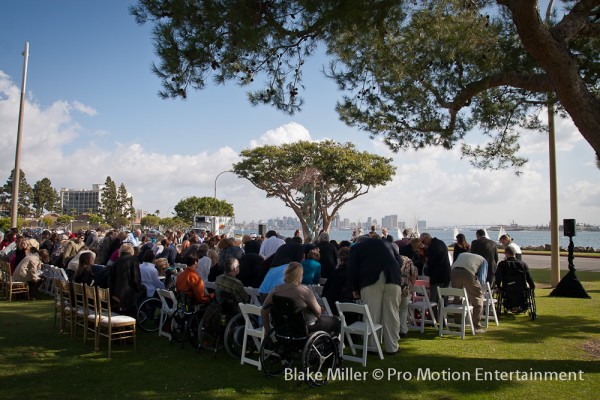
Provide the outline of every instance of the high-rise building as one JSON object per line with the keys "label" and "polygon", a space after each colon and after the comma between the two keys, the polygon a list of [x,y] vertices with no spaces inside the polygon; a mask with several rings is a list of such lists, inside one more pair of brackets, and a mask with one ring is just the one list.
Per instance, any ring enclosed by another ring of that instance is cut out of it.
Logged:
{"label": "high-rise building", "polygon": [[62,212],[65,214],[69,214],[73,211],[78,214],[91,213],[98,213],[101,202],[101,195],[104,185],[96,184],[92,184],[92,190],[72,189],[61,188],[60,192],[61,206]]}
{"label": "high-rise building", "polygon": [[396,215],[390,215],[382,218],[382,227],[384,227],[388,229],[389,230],[396,230],[398,227],[398,216]]}
{"label": "high-rise building", "polygon": [[426,220],[420,220],[416,222],[419,229],[420,230],[426,229],[427,227]]}

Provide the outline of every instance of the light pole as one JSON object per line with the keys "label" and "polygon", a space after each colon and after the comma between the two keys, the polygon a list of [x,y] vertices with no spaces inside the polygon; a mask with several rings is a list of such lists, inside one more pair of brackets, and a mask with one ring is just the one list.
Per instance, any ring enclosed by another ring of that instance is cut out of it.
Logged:
{"label": "light pole", "polygon": [[[549,158],[550,212],[551,253],[551,286],[556,287],[560,280],[560,255],[558,209],[558,197],[556,165],[556,154],[554,114],[554,100],[552,95],[548,92],[547,97],[548,127],[549,139]],[[551,17],[554,0],[550,0],[546,13],[546,22],[548,29],[550,29]]]}
{"label": "light pole", "polygon": [[231,173],[235,172],[231,170],[227,170],[220,172],[216,177],[214,183],[214,196],[213,196],[216,201],[216,199],[217,181],[219,177],[220,176],[225,173],[229,172],[233,172]]}
{"label": "light pole", "polygon": [[29,46],[29,42],[25,42],[25,49],[23,53],[24,57],[23,71],[18,122],[18,126],[16,144],[15,165],[14,167],[13,182],[11,216],[11,227],[17,227],[18,221],[18,205],[20,177],[20,161],[21,143],[22,129],[24,114],[24,100],[26,88],[26,81],[28,64]]}

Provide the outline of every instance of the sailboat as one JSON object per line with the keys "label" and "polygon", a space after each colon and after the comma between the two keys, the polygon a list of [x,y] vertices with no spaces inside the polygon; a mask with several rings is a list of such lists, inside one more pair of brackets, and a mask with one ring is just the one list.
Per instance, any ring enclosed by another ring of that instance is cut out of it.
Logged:
{"label": "sailboat", "polygon": [[418,228],[418,223],[415,223],[414,234],[415,232],[415,237],[418,238],[420,237],[419,226]]}
{"label": "sailboat", "polygon": [[486,228],[484,226],[483,230],[485,234],[485,236],[484,234],[485,238],[489,239],[489,235]]}
{"label": "sailboat", "polygon": [[507,234],[503,226],[500,226],[500,228],[498,234],[498,242],[500,239],[500,237]]}
{"label": "sailboat", "polygon": [[459,233],[459,228],[458,230],[457,226],[454,227],[453,236],[453,237],[456,242],[456,238]]}

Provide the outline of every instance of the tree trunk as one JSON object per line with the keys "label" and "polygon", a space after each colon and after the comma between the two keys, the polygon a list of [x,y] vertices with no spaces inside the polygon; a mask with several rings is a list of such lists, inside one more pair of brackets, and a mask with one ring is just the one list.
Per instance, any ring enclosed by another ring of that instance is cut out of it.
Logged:
{"label": "tree trunk", "polygon": [[567,44],[564,39],[562,40],[553,37],[549,29],[540,19],[536,0],[497,0],[498,4],[504,5],[511,11],[514,22],[524,47],[548,75],[553,85],[557,98],[568,113],[584,138],[588,141],[596,153],[596,155],[600,155],[600,101],[588,89],[579,74],[578,66],[575,60],[570,56]]}

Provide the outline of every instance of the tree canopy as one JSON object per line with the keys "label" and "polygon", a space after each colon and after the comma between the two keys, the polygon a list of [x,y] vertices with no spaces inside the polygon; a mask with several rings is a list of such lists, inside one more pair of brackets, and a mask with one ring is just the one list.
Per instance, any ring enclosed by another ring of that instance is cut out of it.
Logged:
{"label": "tree canopy", "polygon": [[53,211],[60,210],[60,198],[56,190],[52,186],[50,179],[44,178],[35,183],[32,191],[33,195],[33,206],[35,210],[36,217],[39,218],[43,214],[44,210]]}
{"label": "tree canopy", "polygon": [[122,182],[118,189],[115,182],[108,175],[101,193],[101,204],[99,209],[99,213],[106,221],[109,225],[116,227],[120,227],[128,225],[135,215],[135,209],[132,203],[132,198],[128,194],[124,184]]}
{"label": "tree canopy", "polygon": [[352,143],[340,144],[332,141],[316,142],[302,141],[278,146],[267,145],[241,151],[242,161],[234,164],[233,171],[239,176],[247,179],[258,188],[265,191],[268,197],[277,197],[293,210],[301,222],[305,236],[313,238],[321,225],[328,232],[332,220],[343,205],[356,198],[367,193],[371,187],[383,185],[390,181],[395,172],[390,159],[364,152],[358,152]]}
{"label": "tree canopy", "polygon": [[192,225],[194,216],[198,215],[211,216],[223,216],[234,217],[234,210],[233,205],[223,200],[219,200],[212,197],[200,197],[192,196],[181,200],[175,205],[174,209],[181,220],[185,221],[188,225]]}
{"label": "tree canopy", "polygon": [[[228,0],[141,0],[129,10],[139,23],[154,22],[154,43],[160,62],[154,65],[154,71],[162,80],[161,96],[167,98],[186,97],[189,89],[203,89],[210,78],[220,84],[230,81],[249,88],[249,98],[252,104],[269,104],[288,113],[299,111],[302,105],[302,77],[305,60],[314,54],[319,45],[324,45],[332,61],[325,74],[334,80],[345,95],[336,107],[343,121],[373,135],[380,135],[392,150],[441,146],[448,149],[460,143],[463,152],[476,166],[493,169],[514,166],[518,170],[526,160],[518,155],[519,128],[541,129],[540,122],[533,112],[547,101],[558,101],[558,112],[569,114],[584,137],[596,152],[600,154],[600,107],[599,92],[600,4],[598,0],[559,1],[565,8],[545,25],[536,0],[434,0],[426,1],[370,0],[351,1],[275,0],[250,1]],[[490,137],[484,145],[470,147],[463,142],[466,133],[475,129]],[[257,78],[264,78],[264,85],[257,84]]]}
{"label": "tree canopy", "polygon": [[[19,176],[19,183],[17,212],[19,216],[24,218],[29,216],[32,212],[31,207],[33,195],[33,190],[27,181],[24,172],[20,169]],[[0,187],[0,209],[1,209],[9,214],[12,207],[13,189],[15,170],[13,169],[4,186]]]}

